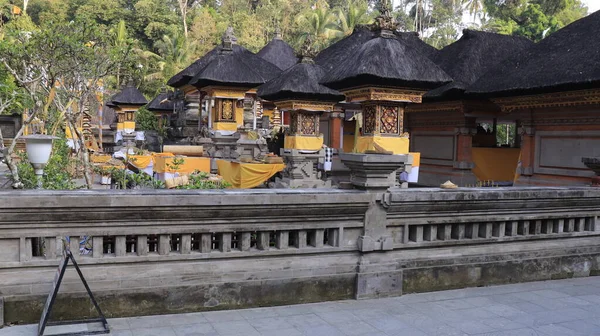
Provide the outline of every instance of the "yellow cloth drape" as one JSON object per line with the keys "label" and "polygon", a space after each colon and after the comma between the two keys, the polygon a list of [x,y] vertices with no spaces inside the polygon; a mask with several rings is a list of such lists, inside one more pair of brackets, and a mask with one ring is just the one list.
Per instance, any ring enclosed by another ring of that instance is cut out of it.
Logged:
{"label": "yellow cloth drape", "polygon": [[125,122],[124,123],[124,128],[127,129],[131,129],[135,130],[135,122],[129,121]]}
{"label": "yellow cloth drape", "polygon": [[472,150],[472,158],[475,166],[472,170],[479,181],[484,181],[507,182],[514,181],[517,165],[520,155],[520,149],[516,148],[480,148],[474,147]]}
{"label": "yellow cloth drape", "polygon": [[227,182],[231,184],[233,188],[240,189],[249,189],[260,185],[277,173],[285,168],[285,164],[266,164],[244,163],[233,162],[224,160],[217,160],[218,172],[223,178]]}
{"label": "yellow cloth drape", "polygon": [[143,169],[149,166],[153,161],[153,156],[149,155],[129,155],[128,158],[130,163],[134,166],[140,169]]}
{"label": "yellow cloth drape", "polygon": [[[177,173],[184,174],[189,174],[197,170],[203,172],[210,173],[210,158],[198,157],[180,157],[185,161],[177,168]],[[153,170],[157,173],[175,173],[176,171],[173,169],[168,167],[167,164],[172,165],[174,157],[160,156],[156,155],[154,158],[154,165]]]}
{"label": "yellow cloth drape", "polygon": [[300,136],[296,135],[297,136],[286,136],[284,139],[284,148],[289,149],[312,150],[320,150],[323,145],[323,137],[319,136],[319,137]]}
{"label": "yellow cloth drape", "polygon": [[233,131],[233,132],[237,131],[238,127],[239,126],[235,123],[231,122],[217,122],[212,125],[213,130],[218,131]]}
{"label": "yellow cloth drape", "polygon": [[412,153],[408,153],[413,157],[413,160],[412,167],[419,167],[420,165],[420,153],[414,152],[410,152]]}
{"label": "yellow cloth drape", "polygon": [[124,128],[124,123],[117,123],[117,129],[118,131],[122,131]]}
{"label": "yellow cloth drape", "polygon": [[405,137],[395,137],[373,136],[359,136],[356,142],[356,146],[355,150],[359,153],[363,153],[369,150],[376,150],[374,144],[376,144],[381,147],[388,151],[390,151],[394,154],[409,154],[409,139]]}

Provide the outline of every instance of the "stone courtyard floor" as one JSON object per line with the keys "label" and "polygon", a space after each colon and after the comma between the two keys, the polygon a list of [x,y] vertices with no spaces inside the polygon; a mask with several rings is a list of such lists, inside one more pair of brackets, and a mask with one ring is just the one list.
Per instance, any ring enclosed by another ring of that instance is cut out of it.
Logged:
{"label": "stone courtyard floor", "polygon": [[[354,301],[354,300],[253,309],[114,319],[109,319],[112,335],[129,336],[204,336],[255,335],[294,336],[298,335],[323,336],[351,335],[362,336],[396,335],[411,336],[473,335],[506,336],[521,336],[538,335],[543,336],[600,335],[600,277],[583,278],[466,289],[408,295],[392,298]],[[0,336],[36,336],[37,325],[27,325],[1,328]]]}

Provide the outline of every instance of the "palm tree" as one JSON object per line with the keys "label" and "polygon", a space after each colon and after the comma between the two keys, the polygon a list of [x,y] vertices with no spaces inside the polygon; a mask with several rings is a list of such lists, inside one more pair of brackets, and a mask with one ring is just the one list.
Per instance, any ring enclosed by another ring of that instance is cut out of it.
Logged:
{"label": "palm tree", "polygon": [[469,14],[473,16],[474,20],[476,18],[477,14],[481,13],[483,11],[483,7],[482,0],[462,0],[465,5],[465,7],[464,8],[469,10]]}
{"label": "palm tree", "polygon": [[371,17],[369,16],[367,4],[360,3],[357,1],[349,3],[348,8],[344,9],[338,9],[336,15],[337,13],[337,23],[335,28],[337,37],[343,37],[351,34],[355,26],[359,24],[365,24],[371,22]]}
{"label": "palm tree", "polygon": [[323,7],[316,7],[312,11],[304,13],[297,18],[297,23],[304,28],[306,34],[316,37],[315,48],[318,49],[327,43],[334,36],[334,32],[336,28],[336,15],[329,8]]}
{"label": "palm tree", "polygon": [[188,42],[184,35],[176,33],[171,36],[165,35],[159,40],[154,43],[154,48],[158,51],[155,53],[144,50],[138,50],[138,54],[153,71],[143,76],[147,80],[165,80],[171,77],[190,63],[191,59],[195,53],[197,46],[196,42]]}

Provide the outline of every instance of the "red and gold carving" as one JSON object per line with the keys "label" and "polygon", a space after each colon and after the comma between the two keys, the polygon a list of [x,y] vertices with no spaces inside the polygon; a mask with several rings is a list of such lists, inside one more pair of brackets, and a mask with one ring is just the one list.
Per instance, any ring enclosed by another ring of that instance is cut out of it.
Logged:
{"label": "red and gold carving", "polygon": [[215,103],[216,111],[216,122],[236,122],[235,113],[235,100],[231,99],[217,99]]}
{"label": "red and gold carving", "polygon": [[399,111],[399,107],[395,106],[381,106],[380,120],[380,127],[379,132],[382,134],[392,134],[397,135],[399,132],[399,118],[400,120]]}
{"label": "red and gold carving", "polygon": [[373,105],[369,105],[371,106],[366,106],[364,107],[363,116],[363,133],[366,134],[374,134],[377,128],[377,106]]}
{"label": "red and gold carving", "polygon": [[570,106],[580,106],[585,105],[600,104],[600,89],[595,89],[591,90],[584,90],[534,95],[514,97],[510,97],[493,99],[492,101],[500,106],[503,112],[510,112],[515,110],[533,108],[563,107]]}
{"label": "red and gold carving", "polygon": [[288,111],[301,110],[313,112],[325,112],[333,110],[334,104],[330,103],[317,102],[307,101],[287,100],[285,101],[274,102],[277,108],[283,111]]}
{"label": "red and gold carving", "polygon": [[346,101],[349,102],[376,101],[389,101],[394,102],[417,103],[422,103],[422,96],[427,92],[408,89],[395,89],[389,88],[367,87],[365,88],[358,88],[342,91],[346,96]]}

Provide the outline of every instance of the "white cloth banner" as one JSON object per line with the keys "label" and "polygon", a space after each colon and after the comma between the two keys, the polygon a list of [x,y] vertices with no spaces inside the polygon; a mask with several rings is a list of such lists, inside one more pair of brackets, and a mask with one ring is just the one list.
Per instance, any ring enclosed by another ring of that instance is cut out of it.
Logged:
{"label": "white cloth banner", "polygon": [[408,175],[408,179],[407,182],[414,183],[418,183],[419,171],[419,167],[413,167],[412,166],[411,171]]}

